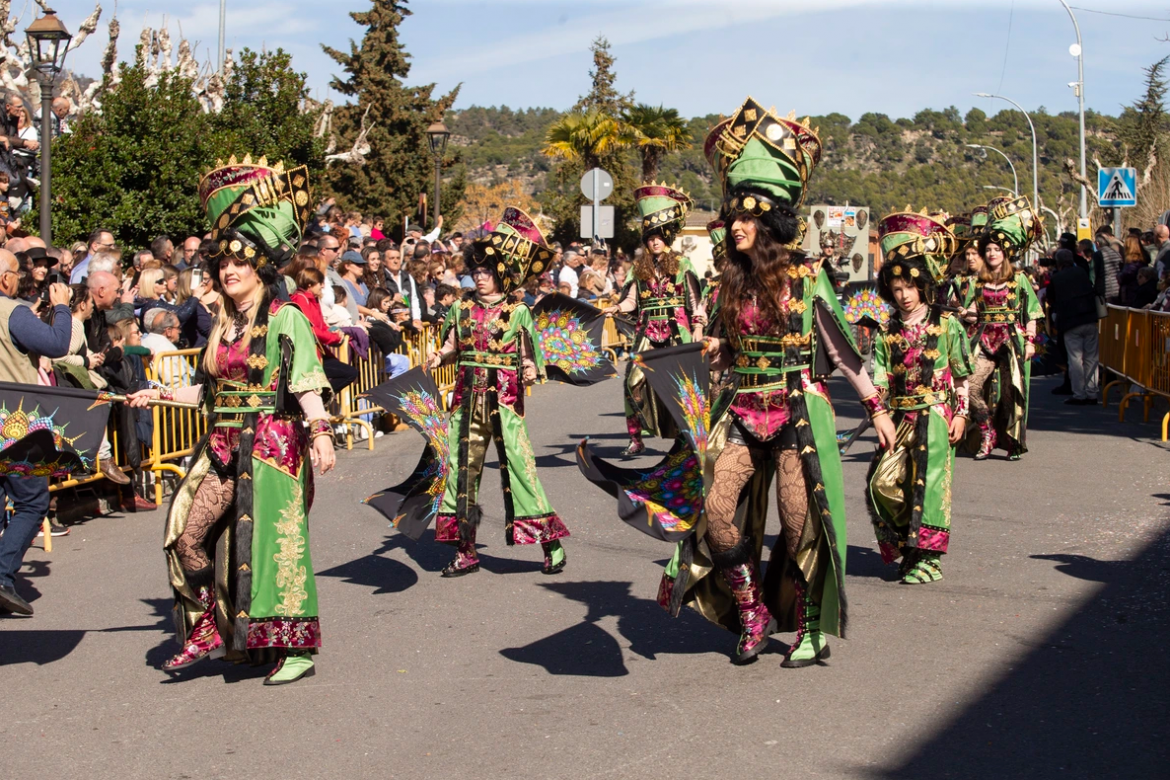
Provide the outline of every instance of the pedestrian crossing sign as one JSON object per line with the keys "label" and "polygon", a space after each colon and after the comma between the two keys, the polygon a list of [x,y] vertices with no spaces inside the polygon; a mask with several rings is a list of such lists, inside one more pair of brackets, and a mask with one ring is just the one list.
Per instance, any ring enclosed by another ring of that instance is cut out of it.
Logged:
{"label": "pedestrian crossing sign", "polygon": [[1098,170],[1098,195],[1099,205],[1103,208],[1130,207],[1136,206],[1136,169],[1131,167],[1107,168],[1103,167]]}

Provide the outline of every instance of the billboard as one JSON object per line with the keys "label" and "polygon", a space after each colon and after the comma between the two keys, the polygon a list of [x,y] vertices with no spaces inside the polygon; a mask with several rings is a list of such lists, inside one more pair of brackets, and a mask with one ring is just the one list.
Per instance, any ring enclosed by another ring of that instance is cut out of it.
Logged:
{"label": "billboard", "polygon": [[873,258],[869,242],[870,217],[869,208],[854,206],[833,206],[821,204],[810,206],[806,218],[808,225],[803,246],[809,257],[819,257],[822,253],[822,236],[831,242],[834,250],[832,265],[834,272],[840,276],[848,276],[848,283],[861,283],[871,281],[873,272]]}

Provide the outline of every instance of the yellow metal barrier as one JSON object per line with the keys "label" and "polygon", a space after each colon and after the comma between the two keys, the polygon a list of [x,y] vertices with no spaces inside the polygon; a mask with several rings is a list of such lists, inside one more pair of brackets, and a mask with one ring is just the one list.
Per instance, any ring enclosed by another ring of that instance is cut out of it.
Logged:
{"label": "yellow metal barrier", "polygon": [[[1116,385],[1132,386],[1130,391],[1124,394],[1119,403],[1119,421],[1124,421],[1125,411],[1132,400],[1141,398],[1143,406],[1143,420],[1148,421],[1151,406],[1158,397],[1170,399],[1170,364],[1167,356],[1170,351],[1170,313],[1166,313],[1110,306],[1107,315],[1099,324],[1099,350],[1101,366],[1117,376],[1102,387],[1102,404],[1107,407],[1109,391]],[[1170,430],[1170,411],[1162,419],[1162,440],[1167,441]]]}
{"label": "yellow metal barrier", "polygon": [[[173,473],[181,479],[186,476],[186,469],[176,462],[193,455],[197,444],[207,431],[207,419],[202,410],[182,409],[156,406],[152,408],[153,431],[150,447],[150,469],[155,475],[154,485],[155,503],[161,505],[163,498],[162,473]],[[162,383],[172,388],[192,384],[202,349],[190,349],[170,352],[160,353],[154,356],[148,370],[148,378]]]}

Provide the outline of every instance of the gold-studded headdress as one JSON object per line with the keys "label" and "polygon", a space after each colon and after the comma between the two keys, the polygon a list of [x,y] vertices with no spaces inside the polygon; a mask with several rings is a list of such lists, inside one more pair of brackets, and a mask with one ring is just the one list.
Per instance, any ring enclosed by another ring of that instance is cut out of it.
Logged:
{"label": "gold-studded headdress", "polygon": [[535,221],[521,209],[508,207],[492,231],[474,242],[471,263],[472,267],[485,266],[490,267],[498,277],[503,292],[508,293],[523,286],[525,282],[547,270],[552,261],[554,253]]}
{"label": "gold-studded headdress", "polygon": [[685,223],[686,216],[692,207],[691,197],[680,189],[664,184],[653,183],[639,187],[633,192],[641,219],[641,235],[643,243],[656,234],[661,235],[666,244],[670,245]]}
{"label": "gold-studded headdress", "polygon": [[240,162],[233,155],[225,164],[222,160],[199,181],[199,197],[211,223],[211,236],[217,246],[210,257],[214,263],[226,256],[243,257],[260,269],[269,263],[280,267],[295,253],[312,211],[306,166],[286,170],[281,162],[270,166],[264,156],[254,162],[249,154]]}

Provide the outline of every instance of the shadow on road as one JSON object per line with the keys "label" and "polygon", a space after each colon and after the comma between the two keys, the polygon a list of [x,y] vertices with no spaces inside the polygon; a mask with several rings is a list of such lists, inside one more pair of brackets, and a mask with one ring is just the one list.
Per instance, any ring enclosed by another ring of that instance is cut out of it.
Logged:
{"label": "shadow on road", "polygon": [[877,551],[867,548],[848,544],[845,570],[848,577],[868,577],[881,579],[887,581],[895,581],[899,579],[896,564],[885,564]]}
{"label": "shadow on road", "polygon": [[676,619],[671,618],[654,600],[639,598],[631,594],[632,583],[622,581],[542,582],[541,586],[588,607],[587,614],[581,623],[521,647],[504,649],[499,652],[509,660],[542,666],[549,674],[603,677],[623,676],[629,673],[618,641],[596,623],[605,617],[616,616],[618,630],[634,654],[653,661],[659,653],[695,654],[712,653],[728,655],[734,650],[738,637],[708,622],[687,609]]}
{"label": "shadow on road", "polygon": [[[1033,556],[1076,568],[1070,574],[1108,583],[1050,634],[1024,638],[1031,651],[1021,660],[1006,652],[1002,660],[1005,673],[981,697],[917,746],[906,746],[902,763],[869,774],[879,778],[967,779],[1084,777],[1166,778],[1170,773],[1170,664],[1166,664],[1166,649],[1170,642],[1170,609],[1166,600],[1170,579],[1170,535],[1168,531],[1132,561],[1112,563],[1072,556]],[[971,638],[1010,646],[1012,637],[1000,635]]]}
{"label": "shadow on road", "polygon": [[4,666],[25,663],[34,663],[42,666],[62,660],[76,649],[87,632],[83,630],[22,630],[20,631],[0,631],[0,666]]}
{"label": "shadow on road", "polygon": [[1102,561],[1084,555],[1068,554],[1054,554],[1042,555],[1038,554],[1029,556],[1033,559],[1054,561],[1058,563],[1056,570],[1073,577],[1084,580],[1099,582],[1111,582],[1117,578],[1119,569],[1131,566],[1131,561]]}
{"label": "shadow on road", "polygon": [[374,588],[373,595],[403,592],[417,583],[418,576],[414,569],[400,561],[380,556],[386,548],[385,544],[382,549],[374,553],[316,573],[318,577],[338,577],[344,582]]}

